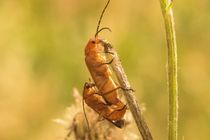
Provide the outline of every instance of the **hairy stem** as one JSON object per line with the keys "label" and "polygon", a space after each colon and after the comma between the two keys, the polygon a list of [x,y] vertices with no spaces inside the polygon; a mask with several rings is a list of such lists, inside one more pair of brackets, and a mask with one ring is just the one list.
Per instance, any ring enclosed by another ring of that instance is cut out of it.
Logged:
{"label": "hairy stem", "polygon": [[173,13],[172,8],[172,1],[170,0],[160,0],[163,16],[165,25],[166,35],[167,44],[168,52],[168,65],[167,69],[168,75],[168,80],[169,100],[169,122],[168,131],[169,129],[168,136],[168,140],[177,140],[178,122],[178,92],[177,73],[177,50],[176,39],[175,30]]}

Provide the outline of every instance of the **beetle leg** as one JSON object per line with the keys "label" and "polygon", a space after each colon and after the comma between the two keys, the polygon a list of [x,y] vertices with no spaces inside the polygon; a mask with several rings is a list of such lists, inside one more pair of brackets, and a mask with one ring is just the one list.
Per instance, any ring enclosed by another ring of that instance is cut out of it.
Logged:
{"label": "beetle leg", "polygon": [[120,86],[119,86],[117,87],[116,88],[104,93],[103,94],[103,95],[111,93],[119,89],[121,89],[125,91],[130,91],[134,92],[136,91],[131,88],[124,88]]}

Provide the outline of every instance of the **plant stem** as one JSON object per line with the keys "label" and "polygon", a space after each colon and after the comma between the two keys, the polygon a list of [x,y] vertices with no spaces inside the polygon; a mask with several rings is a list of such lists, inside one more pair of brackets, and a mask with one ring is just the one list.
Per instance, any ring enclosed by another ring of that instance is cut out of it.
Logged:
{"label": "plant stem", "polygon": [[113,47],[108,43],[108,44],[106,43],[104,44],[105,48],[105,52],[110,52],[106,54],[108,54],[111,53],[114,58],[111,64],[111,66],[114,72],[115,73],[119,83],[122,88],[127,89],[123,91],[126,99],[129,106],[129,108],[132,114],[143,140],[153,140],[152,136],[148,127],[146,121],[145,121],[138,103],[134,93],[133,94],[133,90],[131,88],[130,83],[129,83],[126,75],[123,68],[120,60],[117,53]]}
{"label": "plant stem", "polygon": [[170,0],[160,0],[163,16],[165,24],[166,36],[168,52],[168,65],[167,69],[168,75],[168,80],[169,100],[169,125],[168,140],[177,140],[178,126],[178,92],[177,73],[177,50],[176,39],[175,30],[173,13],[172,8],[172,1]]}

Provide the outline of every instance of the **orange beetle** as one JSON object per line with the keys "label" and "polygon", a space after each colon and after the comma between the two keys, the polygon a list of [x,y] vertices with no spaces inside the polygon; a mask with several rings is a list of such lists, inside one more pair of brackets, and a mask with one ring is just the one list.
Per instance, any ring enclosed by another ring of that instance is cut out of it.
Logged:
{"label": "orange beetle", "polygon": [[[112,73],[108,64],[109,64],[113,61],[108,61],[104,55],[103,56],[104,51],[104,47],[103,45],[104,41],[102,39],[98,38],[98,33],[103,30],[106,29],[110,30],[110,29],[106,27],[102,28],[99,30],[99,26],[104,13],[110,1],[111,0],[108,0],[108,1],[105,7],[102,12],[96,31],[95,38],[89,40],[85,48],[85,61],[89,71],[95,84],[95,87],[90,86],[91,84],[86,83],[84,89],[83,93],[86,104],[106,119],[113,123],[113,124],[117,124],[117,122],[122,122],[124,114],[125,114],[127,107],[118,97],[119,93],[119,88],[122,88],[118,86],[117,86],[112,77]],[[91,96],[87,98],[85,97],[90,94]],[[97,91],[96,93],[96,89],[97,87]],[[111,110],[111,115],[110,113]]]}
{"label": "orange beetle", "polygon": [[103,98],[104,97],[100,96],[97,92],[97,89],[95,88],[95,84],[91,83],[85,83],[83,93],[83,98],[88,106],[92,108],[94,110],[102,117],[114,124],[116,126],[120,128],[122,128],[124,125],[124,120],[122,119],[126,111],[126,106],[120,109],[115,109],[111,106],[109,106]]}

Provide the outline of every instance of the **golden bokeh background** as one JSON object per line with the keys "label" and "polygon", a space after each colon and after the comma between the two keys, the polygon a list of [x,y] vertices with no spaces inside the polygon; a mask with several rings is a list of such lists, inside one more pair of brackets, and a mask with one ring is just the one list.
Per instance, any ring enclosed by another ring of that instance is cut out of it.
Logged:
{"label": "golden bokeh background", "polygon": [[[89,38],[93,37],[100,14],[107,0],[90,0],[86,1],[82,0],[1,0],[0,3],[0,140],[51,140],[62,139],[62,127],[52,121],[53,119],[62,117],[66,107],[72,104],[72,91],[75,86],[81,93],[85,81],[88,81],[90,75],[84,62],[84,48]],[[120,56],[128,77],[140,102],[145,104],[146,109],[144,115],[152,132],[154,139],[161,140],[167,140],[167,126],[168,102],[166,65],[167,59],[167,55],[164,25],[159,3],[159,0],[144,1],[140,0],[127,1],[123,0],[112,0],[104,16],[101,26],[107,26],[111,28],[112,32],[105,32],[101,33],[101,37],[105,38],[111,42],[117,50]],[[197,0],[187,1],[175,0],[173,6],[176,24],[178,50],[179,74],[179,139],[186,140],[206,140],[210,138],[210,108],[208,104],[210,100],[210,9],[210,0],[195,1]]]}

